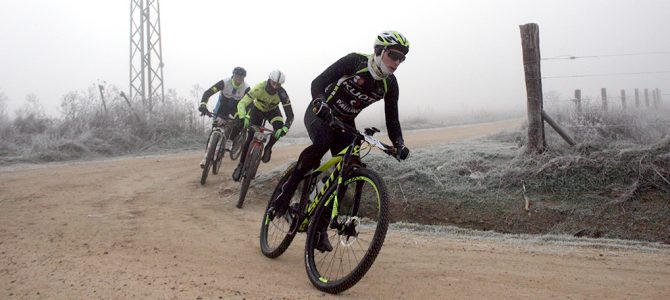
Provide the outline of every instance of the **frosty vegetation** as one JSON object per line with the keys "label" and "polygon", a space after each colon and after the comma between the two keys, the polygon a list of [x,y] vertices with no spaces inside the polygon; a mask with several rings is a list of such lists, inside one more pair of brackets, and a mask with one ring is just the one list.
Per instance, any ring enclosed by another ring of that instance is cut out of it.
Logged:
{"label": "frosty vegetation", "polygon": [[[568,109],[553,109],[549,108],[548,113],[563,126],[578,143],[575,147],[571,147],[547,125],[547,151],[541,154],[526,154],[524,147],[527,137],[527,128],[496,134],[488,137],[436,145],[421,149],[413,149],[410,160],[398,162],[377,151],[373,151],[362,161],[383,176],[392,199],[392,222],[406,222],[433,225],[455,225],[471,228],[517,233],[536,233],[649,240],[654,241],[670,241],[667,229],[670,224],[670,208],[667,204],[670,194],[670,112],[666,109],[635,109],[604,112],[597,109],[585,109],[580,115]],[[262,199],[269,197],[278,176],[285,166],[257,177],[254,183]],[[529,199],[529,211],[525,210],[525,199]]]}
{"label": "frosty vegetation", "polygon": [[[188,99],[180,96],[173,90],[168,90],[164,100],[150,103],[124,98],[117,87],[102,82],[102,94],[98,84],[94,84],[84,91],[72,91],[60,97],[60,107],[61,117],[55,118],[46,115],[38,97],[34,94],[26,95],[25,104],[15,112],[8,112],[6,95],[0,91],[0,165],[21,162],[29,162],[34,163],[149,153],[203,148],[210,125],[210,119],[201,116],[196,108],[203,91],[198,85],[194,85]],[[406,130],[481,122],[486,122],[520,116],[521,112],[487,112],[479,111],[468,115],[454,114],[447,117],[426,116],[418,117],[409,116],[402,120],[403,126]],[[291,133],[280,141],[281,144],[308,143],[309,140],[299,115],[291,129]],[[360,120],[360,126],[375,126],[384,129],[384,119]],[[214,96],[210,101],[215,101],[218,96]]]}
{"label": "frosty vegetation", "polygon": [[16,116],[12,119],[6,108],[7,98],[0,90],[0,163],[54,161],[93,157],[119,155],[168,149],[192,148],[200,144],[206,127],[203,120],[197,117],[194,102],[180,97],[172,90],[168,91],[164,101],[150,104],[139,101],[134,102],[121,97],[118,88],[103,84],[102,95],[97,85],[93,85],[85,91],[72,91],[61,97],[60,102],[62,118],[50,118],[45,114],[37,96],[27,95],[25,105],[15,112]]}

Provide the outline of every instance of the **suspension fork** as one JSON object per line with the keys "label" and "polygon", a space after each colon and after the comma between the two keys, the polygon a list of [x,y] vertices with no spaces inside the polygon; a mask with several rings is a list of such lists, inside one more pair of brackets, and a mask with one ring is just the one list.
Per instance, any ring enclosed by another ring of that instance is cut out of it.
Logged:
{"label": "suspension fork", "polygon": [[[331,213],[331,228],[338,228],[339,230],[340,225],[337,221],[337,217],[339,212],[339,199],[342,198],[344,190],[343,183],[343,179],[349,171],[347,168],[345,171],[345,167],[351,158],[351,157],[357,149],[357,137],[355,137],[347,151],[344,155],[342,160],[338,164],[338,168],[339,170],[337,178],[337,183]],[[357,192],[359,189],[357,184],[357,186]]]}

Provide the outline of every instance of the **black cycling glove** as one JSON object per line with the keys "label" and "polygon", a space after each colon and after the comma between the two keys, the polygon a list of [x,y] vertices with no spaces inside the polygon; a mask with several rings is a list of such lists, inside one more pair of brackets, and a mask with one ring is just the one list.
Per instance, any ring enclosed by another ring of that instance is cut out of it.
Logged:
{"label": "black cycling glove", "polygon": [[313,113],[318,117],[324,120],[329,121],[332,117],[332,111],[323,98],[319,97],[320,98],[317,98],[312,101],[313,107]]}

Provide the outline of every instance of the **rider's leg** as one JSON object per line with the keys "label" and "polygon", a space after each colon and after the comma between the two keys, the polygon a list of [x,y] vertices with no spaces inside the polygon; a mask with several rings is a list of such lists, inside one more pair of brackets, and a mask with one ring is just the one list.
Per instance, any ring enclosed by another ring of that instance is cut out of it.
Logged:
{"label": "rider's leg", "polygon": [[277,215],[283,215],[287,209],[290,201],[302,177],[312,169],[318,167],[321,159],[326,152],[330,149],[334,136],[332,128],[325,122],[313,115],[310,105],[308,107],[304,119],[305,124],[310,138],[313,144],[304,149],[300,155],[296,167],[289,178],[282,186],[282,191],[275,200],[274,208]]}
{"label": "rider's leg", "polygon": [[[269,120],[272,125],[275,133],[279,130],[284,127],[283,117],[282,117],[281,113],[277,107],[276,109],[270,114],[274,116]],[[263,155],[262,160],[265,163],[269,162],[271,158],[272,149],[273,145],[277,142],[279,138],[274,133],[270,138],[269,142],[265,146]]]}
{"label": "rider's leg", "polygon": [[[221,110],[220,115],[226,120],[230,116],[236,117],[237,109],[236,104],[237,106],[237,101],[230,99],[225,99],[225,98],[220,101],[222,101],[220,109]],[[226,150],[231,150],[232,146],[232,141],[236,138],[239,133],[239,129],[238,126],[241,127],[243,126],[243,122],[238,121],[232,129],[231,132],[227,132],[228,138],[225,143],[224,146]]]}
{"label": "rider's leg", "polygon": [[333,248],[329,240],[327,231],[330,220],[330,216],[332,211],[332,206],[327,206],[329,207],[324,207],[324,211],[322,214],[318,224],[318,232],[315,242],[314,240],[315,245],[314,245],[316,249],[322,252],[330,252]]}

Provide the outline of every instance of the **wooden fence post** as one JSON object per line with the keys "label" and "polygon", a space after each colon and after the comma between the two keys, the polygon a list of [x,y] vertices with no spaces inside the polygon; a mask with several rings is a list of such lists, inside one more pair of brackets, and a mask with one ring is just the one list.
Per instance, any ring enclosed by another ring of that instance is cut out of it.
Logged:
{"label": "wooden fence post", "polygon": [[621,92],[621,101],[622,109],[625,110],[626,108],[626,94],[625,90],[622,89]]}
{"label": "wooden fence post", "polygon": [[645,88],[644,92],[645,102],[645,107],[648,108],[649,108],[650,105],[649,98],[648,88]]}
{"label": "wooden fence post", "polygon": [[540,67],[539,28],[537,24],[533,23],[520,25],[520,30],[522,43],[523,59],[527,96],[527,104],[529,128],[528,129],[528,141],[526,149],[526,153],[542,153],[545,149],[545,138],[542,114],[543,105],[541,76]]}
{"label": "wooden fence post", "polygon": [[657,88],[657,91],[659,106],[663,105],[662,104],[662,95],[661,90]]}
{"label": "wooden fence post", "polygon": [[581,113],[582,112],[581,95],[581,91],[580,89],[576,89],[574,92],[574,100],[576,104],[576,109],[577,113]]}
{"label": "wooden fence post", "polygon": [[639,89],[637,88],[635,88],[635,104],[636,108],[639,108],[640,104],[640,100]]}
{"label": "wooden fence post", "polygon": [[652,99],[653,107],[656,108],[658,107],[657,93],[656,89],[653,89],[652,92]]}
{"label": "wooden fence post", "polygon": [[608,109],[607,96],[606,88],[601,88],[602,108],[606,113]]}
{"label": "wooden fence post", "polygon": [[99,84],[98,86],[101,98],[101,100],[103,108],[103,115],[107,116],[107,111],[106,102],[103,91],[104,89],[103,85]]}

